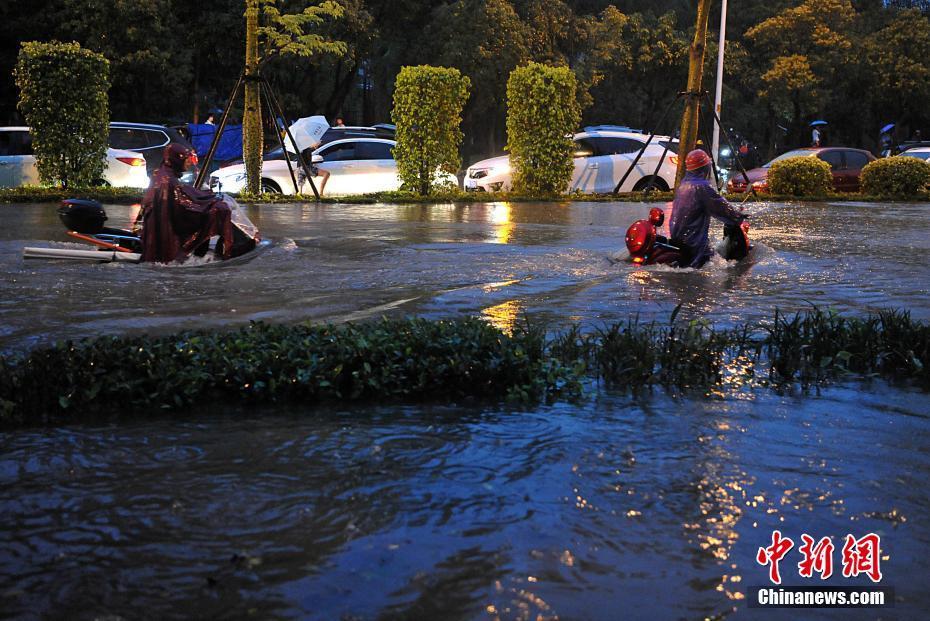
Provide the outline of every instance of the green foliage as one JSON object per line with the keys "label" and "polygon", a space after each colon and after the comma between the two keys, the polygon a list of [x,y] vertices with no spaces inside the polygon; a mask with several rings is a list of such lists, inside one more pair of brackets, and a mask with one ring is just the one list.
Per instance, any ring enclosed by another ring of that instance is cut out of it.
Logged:
{"label": "green foliage", "polygon": [[513,188],[517,193],[538,194],[558,194],[566,191],[571,178],[573,167],[572,157],[573,147],[572,135],[580,121],[580,109],[576,95],[577,80],[568,67],[552,67],[536,63],[530,63],[514,70],[510,75],[507,87],[508,114],[507,119],[508,145],[513,178]]}
{"label": "green foliage", "polygon": [[432,191],[439,171],[456,174],[461,164],[459,149],[463,135],[460,127],[463,108],[468,98],[470,80],[457,69],[424,65],[402,68],[396,79],[392,117],[396,127],[396,143],[394,154],[399,175],[405,188],[426,196]]}
{"label": "green foliage", "polygon": [[776,313],[774,324],[766,329],[768,333],[765,345],[770,362],[770,376],[785,381],[800,380],[807,383],[821,380],[835,373],[868,375],[880,374],[893,378],[915,378],[925,387],[930,386],[930,327],[912,319],[909,313],[890,310],[863,318],[845,318],[832,311],[815,308],[805,313],[798,313],[792,318]]}
{"label": "green foliage", "polygon": [[833,193],[833,180],[830,165],[814,156],[799,156],[777,161],[770,167],[767,179],[769,191],[774,194],[784,196],[804,197],[811,196],[824,196]]}
{"label": "green foliage", "polygon": [[143,190],[136,188],[102,186],[94,187],[68,188],[37,186],[22,186],[14,188],[0,188],[0,203],[31,203],[58,202],[67,198],[74,198],[78,193],[81,198],[96,200],[110,204],[131,204],[140,202],[143,197]]}
{"label": "green foliage", "polygon": [[231,332],[213,331],[186,332],[158,338],[104,337],[37,349],[26,355],[0,357],[0,409],[7,408],[7,422],[34,423],[65,421],[78,414],[130,412],[134,410],[188,409],[208,401],[298,402],[308,404],[330,401],[416,401],[473,397],[499,399],[506,395],[534,401],[580,391],[569,370],[544,357],[542,333],[528,329],[510,337],[477,318],[450,322],[413,319],[352,325],[293,326],[256,324]]}
{"label": "green foliage", "polygon": [[109,112],[107,95],[109,63],[103,56],[83,48],[78,43],[57,43],[26,42],[21,45],[15,76],[20,93],[19,108],[30,127],[39,175],[42,182],[49,185],[74,186],[90,185],[101,178],[105,163],[108,135]]}
{"label": "green foliage", "polygon": [[861,186],[864,193],[872,195],[896,198],[912,198],[920,196],[926,191],[930,180],[930,163],[917,158],[905,156],[895,156],[881,159],[868,163],[863,169],[861,175]]}
{"label": "green foliage", "polygon": [[668,324],[642,323],[634,319],[585,334],[577,325],[547,340],[544,330],[527,324],[516,326],[511,336],[480,320],[438,321],[415,319],[335,326],[253,324],[235,331],[194,331],[159,337],[101,337],[0,356],[0,425],[67,423],[89,414],[117,415],[165,410],[194,410],[205,402],[285,402],[311,404],[339,401],[415,402],[475,398],[526,402],[579,397],[588,378],[597,378],[611,388],[635,392],[657,385],[676,390],[702,390],[734,384],[734,379],[767,377],[777,385],[821,382],[837,375],[881,375],[898,380],[911,379],[930,390],[930,328],[904,312],[886,311],[863,318],[847,318],[815,308],[792,318],[777,312],[773,322],[716,331],[706,320],[679,321],[677,308]]}

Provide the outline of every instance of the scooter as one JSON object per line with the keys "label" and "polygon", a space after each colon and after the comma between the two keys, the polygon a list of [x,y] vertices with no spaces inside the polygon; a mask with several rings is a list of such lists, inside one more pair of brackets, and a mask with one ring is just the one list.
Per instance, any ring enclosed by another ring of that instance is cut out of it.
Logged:
{"label": "scooter", "polygon": [[[664,223],[665,215],[661,208],[651,208],[649,218],[636,221],[627,230],[625,240],[627,248],[634,264],[639,265],[665,264],[679,267],[690,254],[683,245],[658,234],[658,228]],[[717,248],[719,254],[726,260],[741,260],[747,256],[752,247],[749,237],[749,223],[745,220],[737,225],[724,225],[724,240]]]}
{"label": "scooter", "polygon": [[[28,247],[23,250],[23,258],[38,259],[61,259],[75,261],[140,263],[142,244],[138,234],[130,230],[106,227],[107,216],[102,204],[95,200],[67,199],[62,201],[57,214],[67,230],[67,235],[73,239],[96,246],[96,250],[79,250],[67,248],[48,248]],[[232,198],[224,195],[223,199],[230,207],[234,236],[231,257],[222,261],[184,263],[196,267],[218,264],[229,265],[247,262],[269,247],[271,242],[262,239],[257,229]],[[198,255],[204,254],[209,248],[203,247]]]}

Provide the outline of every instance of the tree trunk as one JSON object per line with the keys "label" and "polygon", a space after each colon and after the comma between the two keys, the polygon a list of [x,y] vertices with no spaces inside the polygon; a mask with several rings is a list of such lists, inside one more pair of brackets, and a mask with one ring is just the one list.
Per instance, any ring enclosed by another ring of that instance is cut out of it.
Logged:
{"label": "tree trunk", "polygon": [[698,131],[700,103],[699,97],[702,89],[702,83],[704,59],[710,4],[710,0],[699,0],[697,15],[695,35],[690,48],[689,59],[689,72],[687,88],[688,95],[681,125],[678,168],[676,178],[676,188],[685,174],[685,162],[687,154],[693,149],[696,142]]}
{"label": "tree trunk", "polygon": [[246,20],[245,97],[243,119],[243,157],[246,173],[246,191],[251,194],[261,194],[261,173],[263,138],[260,86],[258,82],[251,78],[257,78],[259,58],[258,45],[258,29],[259,13],[258,0],[246,0]]}

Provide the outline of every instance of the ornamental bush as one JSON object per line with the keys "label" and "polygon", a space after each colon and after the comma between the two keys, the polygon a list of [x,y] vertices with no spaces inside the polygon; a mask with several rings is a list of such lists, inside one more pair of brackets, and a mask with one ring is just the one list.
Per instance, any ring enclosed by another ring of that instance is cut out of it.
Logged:
{"label": "ornamental bush", "polygon": [[461,129],[462,111],[468,98],[470,80],[456,69],[423,65],[403,67],[396,78],[392,118],[396,126],[396,145],[393,152],[404,188],[426,196],[435,185],[438,171],[456,175],[461,164],[459,149],[463,136]]}
{"label": "ornamental bush", "polygon": [[514,191],[533,195],[563,193],[568,189],[573,169],[573,146],[572,135],[580,121],[580,109],[576,96],[577,81],[574,74],[568,67],[554,67],[532,62],[511,72],[507,87],[507,130]]}
{"label": "ornamental bush", "polygon": [[16,83],[20,91],[19,108],[30,127],[40,180],[45,184],[68,187],[92,185],[101,179],[105,163],[108,135],[109,111],[108,107],[109,63],[102,55],[83,48],[77,43],[44,42],[22,42],[14,74]]}
{"label": "ornamental bush", "polygon": [[767,179],[769,192],[777,195],[805,197],[830,195],[833,191],[833,179],[830,165],[824,161],[814,156],[799,156],[777,161],[770,167]]}
{"label": "ornamental bush", "polygon": [[923,160],[914,157],[904,156],[893,156],[871,162],[864,167],[861,174],[861,185],[863,193],[876,196],[903,198],[914,197],[925,191],[930,183],[930,164]]}

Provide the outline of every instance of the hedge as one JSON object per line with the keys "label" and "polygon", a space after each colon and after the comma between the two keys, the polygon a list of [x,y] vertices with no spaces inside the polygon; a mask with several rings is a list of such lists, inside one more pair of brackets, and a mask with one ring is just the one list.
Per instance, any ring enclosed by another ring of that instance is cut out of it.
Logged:
{"label": "hedge", "polygon": [[[578,326],[547,339],[540,329],[524,324],[507,334],[475,318],[445,322],[414,319],[334,326],[253,324],[233,331],[205,330],[155,337],[99,337],[0,356],[0,425],[66,424],[90,415],[116,417],[170,410],[194,411],[206,403],[291,402],[310,406],[325,402],[402,402],[445,401],[475,398],[488,401],[513,400],[522,403],[580,396],[587,381],[595,378],[611,388],[635,392],[654,386],[711,394],[708,388],[724,384],[730,387],[820,383],[834,376],[882,375],[897,381],[908,379],[930,389],[930,327],[902,312],[888,311],[862,318],[848,318],[816,308],[790,317],[776,312],[774,321],[716,330],[704,320],[677,321],[677,309],[668,323],[640,323],[636,318],[584,334]],[[740,371],[728,370],[732,360],[741,360]]]}
{"label": "hedge", "polygon": [[925,193],[930,182],[930,163],[917,158],[906,156],[894,156],[870,162],[863,168],[860,179],[863,192],[878,196],[897,198],[915,198],[920,197]]}
{"label": "hedge", "polygon": [[833,194],[833,179],[830,165],[824,161],[814,156],[799,156],[780,160],[772,164],[769,170],[767,179],[768,189],[772,194],[797,197],[820,196]]}
{"label": "hedge", "polygon": [[507,133],[514,192],[538,195],[563,193],[568,189],[573,169],[572,157],[574,148],[572,136],[580,121],[580,110],[576,95],[577,83],[574,73],[567,67],[554,67],[532,62],[511,72],[507,86]]}
{"label": "hedge", "polygon": [[461,164],[459,150],[463,137],[461,129],[462,111],[468,98],[470,80],[457,69],[424,65],[403,67],[396,78],[392,119],[396,126],[396,145],[393,152],[404,188],[425,196],[434,188],[438,171],[456,174]]}
{"label": "hedge", "polygon": [[14,75],[20,92],[19,109],[30,127],[40,180],[43,184],[68,187],[92,185],[101,179],[105,164],[108,136],[109,111],[108,107],[109,63],[102,55],[83,48],[77,43],[62,43],[22,42]]}

